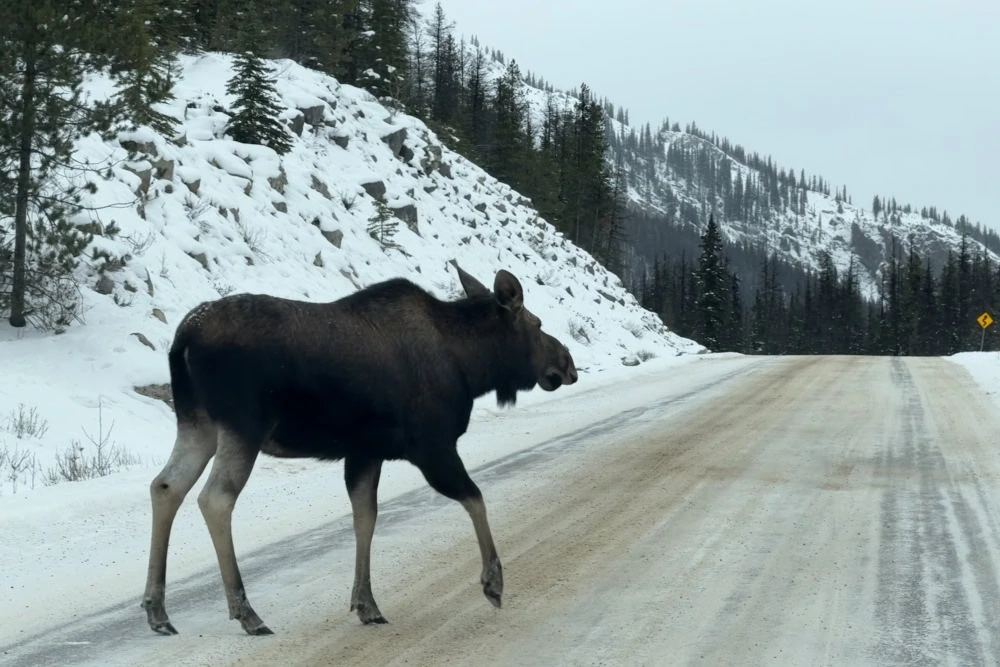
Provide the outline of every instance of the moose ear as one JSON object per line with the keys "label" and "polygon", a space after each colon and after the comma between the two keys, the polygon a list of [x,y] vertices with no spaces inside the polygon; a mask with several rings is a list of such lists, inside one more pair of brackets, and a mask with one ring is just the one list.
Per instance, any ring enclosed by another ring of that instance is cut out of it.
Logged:
{"label": "moose ear", "polygon": [[498,303],[503,307],[509,310],[515,315],[519,313],[523,306],[523,292],[521,284],[514,275],[505,270],[500,270],[495,277],[494,290]]}
{"label": "moose ear", "polygon": [[468,297],[480,296],[489,294],[489,290],[481,283],[468,273],[463,270],[456,264],[454,264],[458,274],[461,283]]}

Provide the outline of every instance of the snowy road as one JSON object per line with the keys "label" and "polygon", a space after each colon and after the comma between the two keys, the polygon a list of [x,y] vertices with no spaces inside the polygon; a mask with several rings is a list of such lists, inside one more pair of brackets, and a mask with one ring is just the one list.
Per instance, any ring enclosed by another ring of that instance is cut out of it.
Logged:
{"label": "snowy road", "polygon": [[248,554],[235,534],[250,598],[275,637],[245,637],[236,622],[228,620],[215,562],[180,580],[168,576],[167,608],[181,636],[163,638],[150,633],[138,604],[142,580],[127,590],[108,590],[100,613],[80,615],[61,626],[0,646],[0,662],[13,665],[78,664],[584,665],[933,664],[995,665],[1000,659],[1000,453],[994,443],[1000,420],[964,369],[943,359],[831,358],[720,359],[677,369],[678,378],[643,378],[638,389],[606,390],[605,402],[631,398],[633,405],[597,420],[573,411],[574,403],[554,401],[535,415],[567,424],[566,434],[481,467],[473,475],[483,490],[505,572],[504,607],[490,607],[478,587],[479,559],[470,523],[462,508],[421,487],[382,503],[373,549],[373,590],[390,625],[364,628],[347,609],[352,575],[353,539],[348,515]]}

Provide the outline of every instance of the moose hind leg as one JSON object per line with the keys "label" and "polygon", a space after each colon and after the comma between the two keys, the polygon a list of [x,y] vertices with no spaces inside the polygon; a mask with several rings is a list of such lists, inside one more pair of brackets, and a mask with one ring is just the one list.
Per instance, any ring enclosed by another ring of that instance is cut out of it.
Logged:
{"label": "moose hind leg", "polygon": [[495,547],[488,521],[485,503],[478,487],[469,476],[456,449],[451,448],[446,451],[436,451],[417,464],[430,486],[443,495],[460,502],[469,514],[473,524],[481,554],[482,564],[481,582],[484,594],[495,607],[500,608],[503,588],[502,566]]}
{"label": "moose hind leg", "polygon": [[388,623],[376,605],[371,588],[370,565],[371,545],[377,517],[377,492],[382,464],[381,460],[361,459],[349,457],[345,460],[345,481],[351,502],[356,542],[356,552],[355,575],[350,609],[356,612],[363,624],[377,624]]}
{"label": "moose hind leg", "polygon": [[208,462],[215,452],[217,439],[215,426],[204,417],[189,423],[179,422],[175,444],[167,463],[150,484],[152,515],[151,539],[146,587],[141,605],[146,611],[148,623],[153,631],[167,635],[177,634],[165,610],[165,582],[168,546],[171,529],[177,512],[187,494],[203,472]]}
{"label": "moose hind leg", "polygon": [[208,479],[198,499],[199,504],[214,545],[227,598],[230,619],[237,619],[248,634],[255,635],[273,634],[256,613],[248,601],[235,554],[232,533],[232,514],[238,497],[248,480],[259,451],[259,443],[250,443],[225,428],[219,430],[217,454]]}

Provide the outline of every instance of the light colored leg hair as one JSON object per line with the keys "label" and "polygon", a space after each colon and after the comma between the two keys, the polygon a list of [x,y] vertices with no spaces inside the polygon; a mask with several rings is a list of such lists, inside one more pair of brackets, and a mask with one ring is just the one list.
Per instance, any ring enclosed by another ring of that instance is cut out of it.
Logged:
{"label": "light colored leg hair", "polygon": [[495,607],[500,608],[503,587],[502,566],[497,553],[487,518],[486,505],[480,494],[472,498],[463,499],[461,503],[471,517],[480,549],[482,561],[482,569],[481,580],[484,594]]}
{"label": "light colored leg hair", "polygon": [[215,548],[229,608],[230,618],[239,620],[244,630],[250,635],[273,634],[252,608],[247,598],[235,554],[232,536],[232,514],[238,497],[249,478],[259,451],[259,444],[245,442],[225,428],[220,428],[216,456],[208,479],[198,498],[199,505],[206,523]]}
{"label": "light colored leg hair", "polygon": [[471,517],[480,549],[483,567],[481,577],[483,593],[495,607],[500,608],[503,586],[502,567],[496,551],[488,521],[485,504],[480,491],[468,474],[456,448],[452,446],[432,450],[434,455],[424,457],[416,463],[423,473],[431,487],[443,495],[461,503]]}
{"label": "light colored leg hair", "polygon": [[165,582],[168,546],[172,524],[178,510],[187,494],[202,474],[209,460],[216,451],[217,435],[215,426],[203,416],[195,423],[179,423],[174,447],[166,464],[150,485],[152,512],[152,529],[146,587],[141,606],[146,610],[148,623],[153,630],[162,634],[177,634],[165,611]]}
{"label": "light colored leg hair", "polygon": [[[345,461],[345,471],[351,478],[348,483],[353,483],[353,488],[348,488],[352,507],[356,544],[355,575],[350,609],[357,611],[358,616],[363,623],[387,623],[377,606],[371,589],[370,570],[371,545],[377,517],[377,491],[382,464],[381,460],[361,464]],[[354,468],[355,464],[364,468]],[[351,466],[351,471],[347,471],[347,466]]]}

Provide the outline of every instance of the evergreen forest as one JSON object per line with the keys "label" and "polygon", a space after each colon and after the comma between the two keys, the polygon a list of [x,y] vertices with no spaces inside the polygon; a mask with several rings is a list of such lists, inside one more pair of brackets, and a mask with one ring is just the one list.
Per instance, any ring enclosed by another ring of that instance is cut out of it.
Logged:
{"label": "evergreen forest", "polygon": [[[172,120],[152,110],[150,104],[170,99],[177,54],[210,50],[234,53],[238,65],[227,89],[238,97],[230,133],[236,139],[287,151],[289,138],[276,116],[266,59],[286,58],[364,88],[389,107],[421,118],[450,146],[529,198],[544,218],[622,279],[644,306],[658,313],[672,330],[713,350],[769,354],[846,354],[937,355],[1000,345],[990,331],[984,339],[975,318],[1000,306],[1000,269],[984,249],[1000,251],[1000,235],[968,220],[927,206],[918,215],[962,231],[962,247],[944,259],[921,256],[910,239],[892,239],[877,299],[863,296],[853,267],[840,274],[827,254],[818,273],[789,264],[768,247],[726,244],[717,221],[737,219],[763,227],[777,223],[779,216],[803,216],[809,191],[833,197],[838,205],[854,202],[846,187],[834,186],[818,175],[779,166],[775,161],[691,124],[632,125],[627,110],[597,96],[585,83],[570,92],[575,104],[561,104],[553,86],[500,53],[460,36],[438,3],[422,15],[413,0],[124,0],[113,7],[95,0],[10,0],[0,6],[0,304],[16,328],[34,318],[59,322],[73,317],[70,274],[89,237],[68,222],[80,205],[76,191],[55,182],[54,168],[89,169],[73,163],[72,141],[90,131],[106,133],[143,123],[170,137]],[[108,70],[122,86],[122,94],[107,103],[86,105],[78,92],[88,71]],[[876,197],[870,207],[877,219],[919,212],[891,198]],[[687,190],[680,194],[655,172],[661,157]],[[528,93],[547,97],[541,117],[529,113]],[[663,204],[658,208],[636,206],[636,196]],[[664,142],[669,132],[685,132],[685,141]],[[736,163],[752,170],[752,178],[733,168]],[[823,229],[802,230],[805,239]]]}

